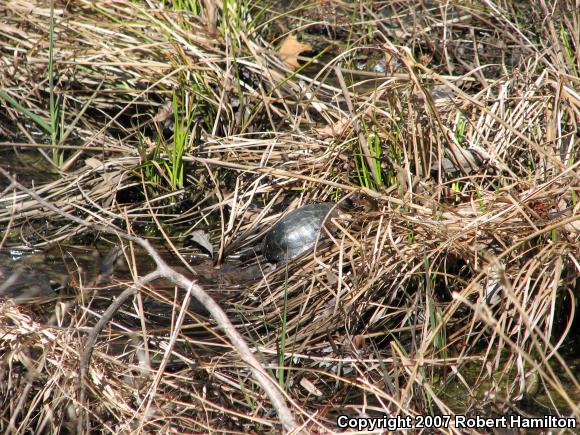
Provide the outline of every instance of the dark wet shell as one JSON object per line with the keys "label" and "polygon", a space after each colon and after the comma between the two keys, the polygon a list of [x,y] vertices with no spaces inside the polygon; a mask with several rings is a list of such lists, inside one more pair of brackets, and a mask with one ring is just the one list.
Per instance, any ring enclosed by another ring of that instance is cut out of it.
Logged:
{"label": "dark wet shell", "polygon": [[301,207],[289,213],[274,225],[266,235],[263,242],[262,253],[269,261],[278,263],[293,258],[314,247],[324,220],[335,205],[331,203],[321,203],[319,204],[312,204]]}

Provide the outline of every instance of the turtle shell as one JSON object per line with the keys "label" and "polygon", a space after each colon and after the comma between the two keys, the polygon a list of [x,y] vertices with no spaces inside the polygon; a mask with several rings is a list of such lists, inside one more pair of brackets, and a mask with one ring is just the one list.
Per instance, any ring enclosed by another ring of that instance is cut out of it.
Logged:
{"label": "turtle shell", "polygon": [[320,230],[327,216],[334,206],[334,203],[320,203],[307,205],[294,210],[286,215],[273,226],[267,233],[263,241],[262,252],[265,257],[271,262],[279,263],[293,258],[313,248],[319,236]]}

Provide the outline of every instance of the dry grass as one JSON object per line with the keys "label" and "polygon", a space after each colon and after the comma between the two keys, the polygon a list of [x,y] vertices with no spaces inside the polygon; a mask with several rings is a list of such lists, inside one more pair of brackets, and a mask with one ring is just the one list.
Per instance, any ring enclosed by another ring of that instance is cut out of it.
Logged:
{"label": "dry grass", "polygon": [[[75,271],[66,292],[25,306],[7,300],[0,303],[0,429],[4,433],[75,431],[80,420],[86,432],[236,433],[281,431],[280,423],[270,401],[214,319],[181,307],[185,291],[160,283],[144,285],[132,303],[126,303],[98,337],[89,369],[85,397],[80,394],[79,371],[84,339],[116,295],[150,270],[134,244],[94,230],[96,225],[146,237],[184,268],[192,251],[183,241],[193,229],[206,230],[216,248],[215,262],[235,264],[233,275],[200,268],[202,287],[212,294],[285,394],[287,405],[306,432],[337,432],[336,417],[345,413],[354,416],[467,414],[491,416],[551,414],[579,418],[578,337],[579,214],[578,127],[580,120],[580,24],[573,0],[523,6],[515,2],[364,2],[328,7],[335,2],[308,3],[282,14],[276,4],[246,9],[240,4],[203,1],[200,15],[163,6],[161,1],[57,2],[54,68],[61,126],[52,145],[24,109],[49,119],[47,68],[50,2],[16,0],[0,5],[0,134],[3,144],[34,148],[59,169],[55,180],[33,188],[53,210],[12,183],[0,194],[0,221],[5,229],[4,245],[62,249],[103,235],[100,241],[126,245],[125,256],[130,272],[100,281]],[[252,249],[280,212],[305,203],[351,198],[366,203],[351,210],[332,240],[321,241],[316,252],[271,271]],[[288,33],[305,36],[316,29],[313,53],[301,53],[304,59],[323,53],[301,70],[291,71],[276,55],[276,48]],[[171,186],[171,157],[177,146],[167,124],[187,119],[183,187]],[[381,61],[386,72],[357,71],[359,56]],[[261,266],[258,279],[236,281],[237,270]],[[22,174],[19,181],[31,187],[30,174]],[[65,212],[81,221],[62,219]]]}

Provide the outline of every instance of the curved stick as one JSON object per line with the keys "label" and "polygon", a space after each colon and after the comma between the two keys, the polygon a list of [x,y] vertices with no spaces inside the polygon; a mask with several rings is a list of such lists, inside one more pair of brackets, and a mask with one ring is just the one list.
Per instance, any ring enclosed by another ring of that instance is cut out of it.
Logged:
{"label": "curved stick", "polygon": [[[22,185],[6,171],[0,167],[0,173],[10,181],[19,190],[26,193],[45,207],[53,211],[66,219],[88,228],[110,234],[138,244],[145,249],[157,266],[156,270],[143,277],[132,286],[121,293],[106,311],[90,332],[80,360],[81,372],[81,386],[83,386],[94,344],[98,335],[110,319],[126,299],[137,292],[142,284],[161,277],[169,279],[175,284],[189,291],[207,310],[224,332],[242,359],[249,367],[254,378],[266,393],[277,412],[281,423],[286,431],[290,432],[297,430],[298,424],[287,405],[286,400],[278,385],[267,373],[263,366],[253,353],[244,339],[221,308],[202,287],[171,268],[167,264],[147,240],[130,235],[119,229],[112,226],[90,223],[65,211],[46,201],[36,193]],[[83,387],[81,387],[81,399],[84,399]],[[78,426],[83,426],[80,420]]]}

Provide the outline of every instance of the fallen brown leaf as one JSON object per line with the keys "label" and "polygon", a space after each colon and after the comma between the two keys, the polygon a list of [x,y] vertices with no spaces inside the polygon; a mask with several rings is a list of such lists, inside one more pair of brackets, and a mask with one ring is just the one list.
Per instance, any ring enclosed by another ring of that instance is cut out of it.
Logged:
{"label": "fallen brown leaf", "polygon": [[297,58],[300,53],[304,51],[312,50],[312,47],[308,44],[303,44],[297,40],[296,36],[290,34],[282,43],[278,52],[281,59],[287,66],[294,70],[298,69],[300,65]]}
{"label": "fallen brown leaf", "polygon": [[314,130],[316,134],[319,139],[324,139],[341,136],[349,125],[351,124],[352,120],[347,118],[342,118],[344,119],[338,120],[334,125],[328,125],[324,127],[315,129]]}

